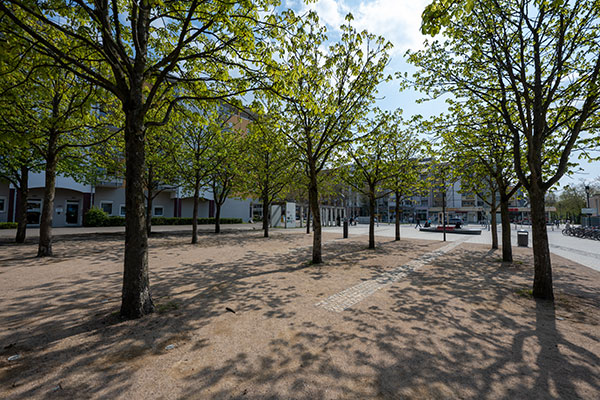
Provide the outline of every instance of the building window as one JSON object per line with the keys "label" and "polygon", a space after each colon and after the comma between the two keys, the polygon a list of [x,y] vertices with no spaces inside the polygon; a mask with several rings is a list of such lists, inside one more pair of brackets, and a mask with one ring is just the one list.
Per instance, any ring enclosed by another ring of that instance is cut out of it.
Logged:
{"label": "building window", "polygon": [[6,197],[0,196],[0,212],[5,212],[6,210]]}
{"label": "building window", "polygon": [[119,215],[121,216],[125,216],[126,214],[126,210],[125,205],[120,205]]}
{"label": "building window", "polygon": [[40,221],[42,202],[41,200],[33,199],[28,199],[27,204],[27,224],[39,225]]}
{"label": "building window", "polygon": [[155,206],[153,215],[159,217],[164,215],[164,210],[163,206]]}
{"label": "building window", "polygon": [[112,205],[113,207],[113,202],[111,201],[101,201],[100,203],[100,207],[103,211],[109,215],[112,215],[113,211]]}

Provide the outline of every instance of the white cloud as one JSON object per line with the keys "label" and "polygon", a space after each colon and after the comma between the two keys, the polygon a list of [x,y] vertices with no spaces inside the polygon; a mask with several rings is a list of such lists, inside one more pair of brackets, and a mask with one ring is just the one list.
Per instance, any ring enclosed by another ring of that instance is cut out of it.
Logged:
{"label": "white cloud", "polygon": [[366,30],[371,33],[383,36],[394,45],[393,52],[402,54],[408,49],[421,49],[425,37],[420,33],[421,15],[426,6],[432,0],[364,0],[360,1],[344,0],[321,0],[304,6],[303,10],[313,10],[317,12],[322,23],[326,24],[329,30],[337,31],[344,22],[344,16],[350,11],[354,17],[352,25],[359,30]]}

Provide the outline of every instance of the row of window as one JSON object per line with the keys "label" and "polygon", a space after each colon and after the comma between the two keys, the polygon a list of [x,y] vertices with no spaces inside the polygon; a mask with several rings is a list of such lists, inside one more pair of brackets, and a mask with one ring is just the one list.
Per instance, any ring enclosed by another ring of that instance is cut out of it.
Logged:
{"label": "row of window", "polygon": [[[109,215],[113,215],[113,201],[100,201],[100,208]],[[153,206],[153,216],[159,217],[164,215],[164,206]],[[120,204],[119,209],[119,216],[125,216],[126,212],[125,204]]]}

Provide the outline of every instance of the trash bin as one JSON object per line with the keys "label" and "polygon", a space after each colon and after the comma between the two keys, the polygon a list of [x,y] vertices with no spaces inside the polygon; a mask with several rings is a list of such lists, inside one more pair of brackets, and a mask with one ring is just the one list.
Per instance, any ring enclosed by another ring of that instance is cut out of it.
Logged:
{"label": "trash bin", "polygon": [[528,247],[528,236],[529,232],[526,230],[519,230],[517,233],[517,242],[519,247]]}

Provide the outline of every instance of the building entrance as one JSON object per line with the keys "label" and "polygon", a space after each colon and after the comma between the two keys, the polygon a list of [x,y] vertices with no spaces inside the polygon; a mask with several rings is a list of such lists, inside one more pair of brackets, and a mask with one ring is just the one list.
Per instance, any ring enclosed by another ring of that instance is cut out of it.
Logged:
{"label": "building entrance", "polygon": [[67,202],[66,209],[66,223],[69,224],[78,224],[79,210],[79,203],[77,202]]}

